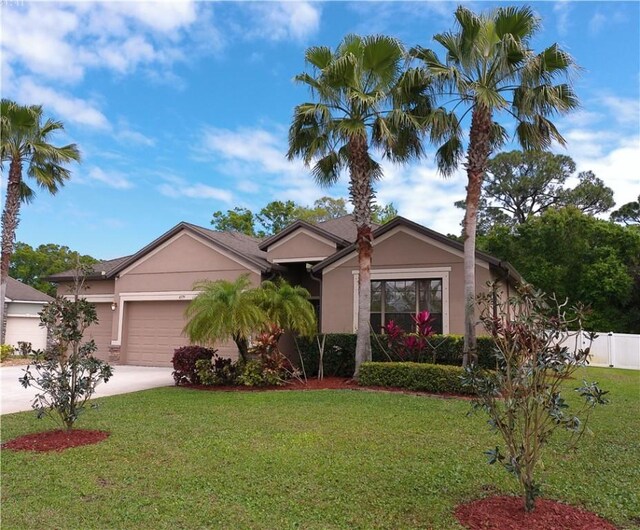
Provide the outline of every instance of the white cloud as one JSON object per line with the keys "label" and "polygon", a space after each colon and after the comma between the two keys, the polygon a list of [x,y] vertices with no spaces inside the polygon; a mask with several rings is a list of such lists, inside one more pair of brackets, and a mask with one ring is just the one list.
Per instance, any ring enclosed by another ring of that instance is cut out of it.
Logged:
{"label": "white cloud", "polygon": [[304,1],[298,2],[285,2],[279,3],[269,2],[245,5],[251,18],[250,28],[244,28],[245,36],[249,38],[262,38],[275,41],[290,40],[303,41],[318,31],[320,22],[321,14],[318,4]]}
{"label": "white cloud", "polygon": [[640,115],[640,101],[636,98],[628,98],[611,95],[605,95],[600,98],[599,102],[609,110],[611,118],[621,125],[632,125],[637,132],[640,123],[639,119]]}
{"label": "white cloud", "polygon": [[114,171],[105,171],[97,167],[90,167],[88,171],[86,181],[83,177],[79,182],[97,182],[112,188],[122,190],[129,189],[134,187],[133,183],[122,173]]}
{"label": "white cloud", "polygon": [[179,177],[171,176],[164,176],[165,183],[156,187],[161,194],[171,198],[179,198],[183,197],[195,199],[213,199],[222,201],[229,204],[233,202],[233,194],[228,190],[207,185],[199,182],[193,183]]}
{"label": "white cloud", "polygon": [[570,15],[572,10],[572,6],[568,0],[561,0],[554,3],[553,10],[556,16],[556,28],[558,33],[563,36],[569,32],[571,19]]}
{"label": "white cloud", "polygon": [[24,104],[30,104],[37,102],[65,121],[100,129],[109,130],[110,126],[108,119],[92,102],[76,97],[71,96],[47,87],[38,84],[29,77],[24,77],[14,80],[13,85],[14,90],[18,95],[18,101]]}

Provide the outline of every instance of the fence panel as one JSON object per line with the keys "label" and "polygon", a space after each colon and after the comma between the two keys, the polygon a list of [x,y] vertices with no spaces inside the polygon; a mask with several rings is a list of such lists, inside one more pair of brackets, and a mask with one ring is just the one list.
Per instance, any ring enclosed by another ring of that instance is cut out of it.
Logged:
{"label": "fence panel", "polygon": [[[625,334],[617,333],[598,333],[598,337],[593,342],[591,346],[590,365],[595,366],[610,366],[618,368],[635,369],[640,371],[640,335]],[[587,347],[588,341],[584,334],[581,338],[583,347]]]}

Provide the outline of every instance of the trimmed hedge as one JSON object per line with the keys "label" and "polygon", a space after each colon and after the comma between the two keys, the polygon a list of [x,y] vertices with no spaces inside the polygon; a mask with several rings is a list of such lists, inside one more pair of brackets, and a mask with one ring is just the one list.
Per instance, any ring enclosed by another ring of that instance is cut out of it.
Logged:
{"label": "trimmed hedge", "polygon": [[376,386],[402,388],[417,391],[422,391],[438,393],[470,394],[473,392],[468,388],[463,386],[461,377],[465,370],[461,367],[425,363],[403,362],[366,362],[360,366],[359,384],[363,386]]}
{"label": "trimmed hedge", "polygon": [[[354,373],[356,334],[326,334],[324,357],[324,375],[329,376],[350,377]],[[462,335],[434,335],[429,340],[434,349],[425,353],[419,358],[408,358],[403,361],[444,365],[461,366],[464,340]],[[305,369],[308,376],[317,375],[319,362],[319,352],[316,337],[308,338],[298,338],[297,342],[304,364]],[[495,346],[492,337],[478,337],[478,363],[482,368],[495,369],[496,365],[494,350]],[[377,362],[396,362],[400,359],[390,357],[385,335],[371,335],[372,361]],[[292,358],[300,362],[296,353]]]}

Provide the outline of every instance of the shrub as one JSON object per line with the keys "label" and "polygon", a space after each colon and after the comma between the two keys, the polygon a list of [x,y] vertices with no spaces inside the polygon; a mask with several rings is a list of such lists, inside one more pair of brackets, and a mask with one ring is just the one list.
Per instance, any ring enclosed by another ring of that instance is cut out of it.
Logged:
{"label": "shrub", "polygon": [[203,359],[196,360],[196,373],[201,384],[213,386],[216,385],[232,385],[236,384],[239,369],[238,364],[228,358],[224,358],[220,357],[215,353],[211,360]]}
{"label": "shrub", "polygon": [[265,366],[261,360],[251,360],[240,364],[240,372],[237,378],[237,383],[241,385],[253,387],[268,386],[277,386],[282,385],[287,381],[282,376],[281,372]]}
{"label": "shrub", "polygon": [[197,360],[202,360],[211,361],[217,350],[215,350],[199,346],[192,345],[182,347],[175,350],[172,360],[174,370],[172,374],[176,385],[187,384],[198,384],[201,382],[198,376],[196,364]]}
{"label": "shrub", "polygon": [[525,284],[508,301],[500,302],[498,312],[494,308],[495,293],[479,295],[480,319],[486,330],[493,334],[497,355],[497,370],[491,372],[472,366],[465,371],[464,384],[475,392],[474,407],[488,413],[491,427],[500,434],[505,447],[504,451],[498,446],[486,452],[490,464],[499,463],[519,480],[526,512],[533,511],[541,487],[536,477],[536,471],[541,461],[543,449],[557,427],[571,431],[570,445],[575,444],[584,432],[589,414],[595,405],[606,404],[605,393],[597,384],[584,381],[576,390],[583,400],[575,412],[570,412],[570,405],[562,396],[562,385],[576,370],[588,363],[590,347],[581,348],[576,345],[576,337],[581,330],[582,308],[569,308]]}
{"label": "shrub", "polygon": [[39,419],[47,415],[61,422],[66,429],[70,430],[100,382],[108,382],[112,374],[112,366],[92,356],[97,348],[93,340],[82,344],[84,331],[91,325],[98,322],[95,307],[84,299],[79,298],[72,299],[58,297],[40,312],[41,325],[46,326],[52,339],[50,347],[41,355],[36,356],[34,362],[25,369],[25,375],[18,380],[25,388],[31,386],[40,391],[35,397],[32,407],[37,410]]}
{"label": "shrub", "polygon": [[468,388],[463,386],[461,378],[465,370],[461,367],[438,365],[427,363],[401,362],[369,362],[362,364],[358,383],[363,386],[377,386],[403,388],[411,390],[444,393],[467,394],[473,392]]}
{"label": "shrub", "polygon": [[14,347],[8,344],[3,344],[1,345],[0,346],[0,362],[3,362],[13,355],[14,351]]}
{"label": "shrub", "polygon": [[17,350],[19,355],[23,357],[27,357],[31,355],[33,351],[31,342],[22,341],[18,341],[17,344]]}
{"label": "shrub", "polygon": [[[354,359],[356,340],[356,334],[326,334],[323,362],[325,376],[352,377],[355,368]],[[463,335],[431,335],[428,339],[429,346],[421,356],[405,358],[405,360],[414,362],[461,366],[463,351]],[[319,352],[316,337],[297,339],[297,343],[308,377],[317,375],[319,367]],[[487,336],[480,336],[478,340],[478,365],[491,370],[496,368],[495,344],[492,338]],[[377,362],[392,362],[397,361],[389,350],[387,343],[387,337],[383,335],[371,335],[372,361]]]}

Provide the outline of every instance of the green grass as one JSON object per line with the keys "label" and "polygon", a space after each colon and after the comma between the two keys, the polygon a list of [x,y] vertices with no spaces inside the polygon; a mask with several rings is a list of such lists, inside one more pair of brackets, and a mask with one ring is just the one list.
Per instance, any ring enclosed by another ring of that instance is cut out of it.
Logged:
{"label": "green grass", "polygon": [[[397,394],[347,391],[231,393],[202,392],[178,388],[166,388],[101,399],[100,411],[88,411],[77,427],[112,431],[111,437],[101,444],[45,454],[2,451],[2,527],[7,529],[178,528],[394,528],[459,528],[451,513],[458,503],[497,492],[517,493],[515,481],[500,468],[487,465],[483,452],[496,443],[482,415],[467,417],[469,402]],[[567,454],[554,443],[545,457],[544,495],[595,511],[623,528],[636,528],[640,517],[640,372],[590,368],[587,375],[611,391],[611,405],[596,411],[590,424],[595,436],[585,438],[576,453]],[[51,424],[36,420],[32,412],[2,416],[2,440],[50,428]]]}

